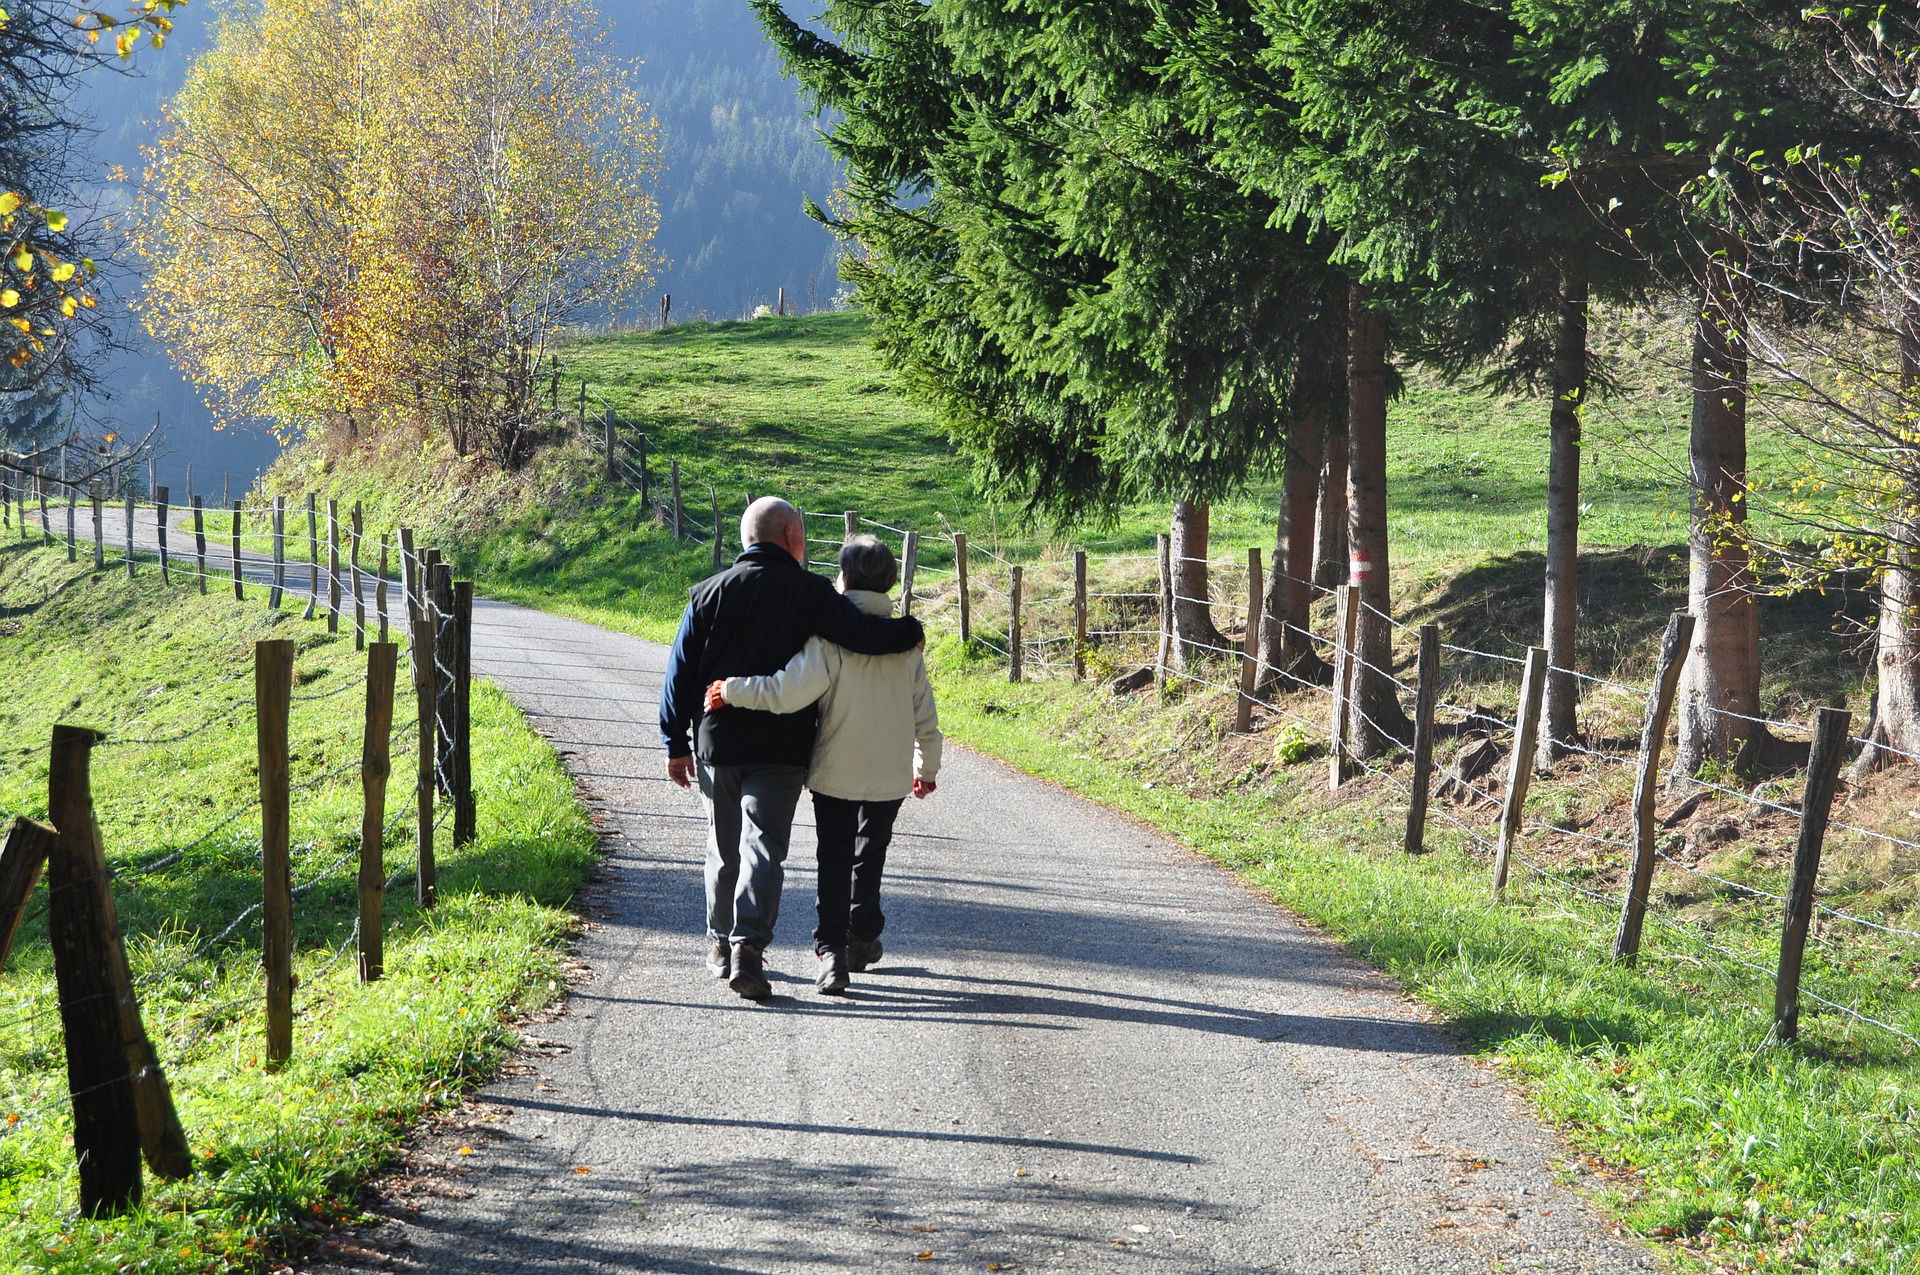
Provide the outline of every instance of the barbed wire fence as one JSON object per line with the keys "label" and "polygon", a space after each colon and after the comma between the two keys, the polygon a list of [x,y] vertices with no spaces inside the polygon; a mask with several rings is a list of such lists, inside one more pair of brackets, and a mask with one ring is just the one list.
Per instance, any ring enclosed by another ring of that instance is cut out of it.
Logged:
{"label": "barbed wire fence", "polygon": [[[19,981],[0,1009],[0,1030],[31,1028],[59,1016],[72,1071],[67,1086],[29,1072],[26,1091],[0,1095],[0,1139],[59,1115],[72,1120],[82,1211],[95,1217],[122,1212],[140,1201],[140,1160],[162,1177],[184,1175],[187,1155],[158,1054],[141,1020],[141,998],[158,994],[172,1024],[163,1038],[168,1055],[179,1058],[240,1015],[265,1015],[269,1066],[281,1066],[292,1056],[295,986],[310,986],[356,951],[361,980],[383,975],[383,916],[386,891],[411,875],[422,907],[435,902],[435,828],[450,821],[456,846],[476,835],[471,766],[471,581],[456,581],[436,550],[415,551],[409,532],[379,538],[377,569],[367,570],[361,511],[308,505],[309,567],[302,582],[290,570],[285,502],[250,508],[236,501],[217,539],[196,497],[184,527],[171,525],[167,491],[156,488],[151,502],[121,501],[110,537],[107,501],[69,490],[64,529],[49,502],[30,523],[17,486],[6,489],[23,538],[79,556],[82,509],[90,516],[88,546],[100,571],[157,572],[163,582],[207,592],[232,587],[235,597],[306,613],[336,633],[348,627],[366,656],[365,669],[335,684],[296,687],[291,640],[262,641],[255,646],[252,696],[232,693],[246,669],[207,687],[210,703],[191,725],[152,731],[138,712],[100,731],[57,725],[51,746],[22,743],[0,750],[0,764],[49,785],[48,822],[16,817],[0,850],[0,962],[23,927],[44,923],[53,959],[53,984]],[[143,749],[191,748],[195,739],[253,726],[258,753],[259,793],[248,802],[206,814],[195,832],[150,831],[156,851],[120,850],[110,865],[95,829],[117,827],[114,785],[137,779],[113,775],[113,758]],[[210,849],[253,854],[260,866],[261,896],[184,943],[146,935],[141,973],[133,975],[115,906],[138,902],[141,891],[169,888],[168,873]],[[295,902],[350,886],[359,906],[346,936],[298,980],[292,936]],[[359,757],[294,762],[288,750],[288,722],[305,714],[338,715],[337,701],[357,692],[365,698]],[[359,837],[322,836],[293,845],[292,811],[305,803],[338,804],[337,792],[357,773],[362,795]],[[384,870],[393,764],[411,757],[416,762],[414,789],[392,784],[397,804],[413,806],[415,856],[397,873]],[[265,968],[264,988],[210,1003],[204,993],[231,981],[199,975],[237,943],[259,948]],[[405,633],[416,711],[394,721],[399,650],[390,630]],[[191,552],[176,554],[168,531],[191,535]],[[403,570],[398,582],[386,578],[396,550]],[[102,774],[104,806],[92,796]],[[396,583],[399,615],[388,614]]]}

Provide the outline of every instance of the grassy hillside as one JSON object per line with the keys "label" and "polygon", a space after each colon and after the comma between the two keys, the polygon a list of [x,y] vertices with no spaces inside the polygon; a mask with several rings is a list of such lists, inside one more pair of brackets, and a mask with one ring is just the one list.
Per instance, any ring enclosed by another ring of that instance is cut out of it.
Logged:
{"label": "grassy hillside", "polygon": [[[954,736],[1133,813],[1225,864],[1399,976],[1476,1050],[1520,1081],[1580,1150],[1569,1171],[1636,1232],[1665,1241],[1681,1269],[1902,1272],[1920,1261],[1920,1184],[1910,1160],[1920,1114],[1910,1096],[1920,968],[1920,786],[1902,771],[1850,792],[1839,818],[1893,835],[1892,842],[1836,830],[1822,879],[1823,916],[1808,966],[1808,989],[1886,1028],[1809,1000],[1799,1047],[1764,1049],[1798,779],[1785,776],[1709,796],[1668,831],[1647,944],[1637,971],[1607,960],[1621,875],[1631,748],[1660,625],[1685,596],[1683,467],[1687,401],[1671,326],[1637,317],[1603,329],[1627,392],[1586,417],[1582,668],[1625,685],[1588,684],[1582,720],[1595,756],[1576,756],[1534,786],[1516,879],[1503,906],[1489,906],[1485,853],[1446,820],[1488,828],[1484,805],[1445,806],[1422,859],[1399,854],[1404,758],[1328,796],[1322,766],[1326,701],[1317,689],[1280,697],[1248,736],[1230,735],[1232,665],[1201,667],[1206,684],[1129,697],[1056,677],[1013,688],[997,654],[952,638],[951,579],[930,573],[922,587],[945,722]],[[1098,554],[1094,624],[1121,630],[1151,625],[1151,548],[1165,509],[1130,509],[1111,527],[1060,532],[1021,526],[1012,507],[982,492],[869,350],[858,315],[682,328],[588,341],[573,352],[566,374],[649,436],[657,474],[678,457],[691,505],[703,506],[709,481],[732,511],[748,492],[781,494],[812,511],[854,508],[894,529],[966,529],[975,548],[977,632],[1004,637],[1004,555],[1028,564],[1028,640],[1063,633],[1064,550],[1083,545]],[[675,545],[583,445],[554,454],[510,485],[455,464],[289,461],[278,481],[376,500],[384,517],[430,528],[491,591],[661,639],[670,636],[687,586],[709,569],[706,548]],[[1539,633],[1545,493],[1544,403],[1416,378],[1392,412],[1389,483],[1395,611],[1404,622],[1437,621],[1454,645],[1511,656]],[[1846,590],[1766,600],[1763,609],[1767,712],[1803,720],[1811,704],[1851,701],[1865,719],[1863,598]],[[1215,506],[1215,560],[1271,546],[1276,483],[1256,474],[1243,495]],[[1453,703],[1509,714],[1518,692],[1512,663],[1448,652],[1443,693]],[[1780,437],[1755,429],[1755,473],[1788,481],[1802,463]],[[1096,672],[1113,672],[1142,649],[1122,637],[1093,653]],[[1229,568],[1216,579],[1216,599],[1239,598],[1241,579]],[[828,552],[837,522],[813,528]]]}
{"label": "grassy hillside", "polygon": [[[388,794],[386,978],[360,984],[354,954],[364,661],[350,638],[248,602],[163,587],[150,567],[136,580],[68,565],[62,552],[0,544],[0,653],[9,687],[0,705],[0,813],[46,816],[46,741],[56,721],[104,730],[92,787],[142,1011],[176,1099],[198,1171],[178,1185],[148,1180],[145,1207],[114,1222],[78,1220],[63,1048],[41,892],[0,979],[0,1202],[10,1220],[0,1243],[0,1270],[203,1272],[261,1268],[266,1255],[299,1250],[315,1225],[350,1214],[354,1193],[423,1113],[454,1098],[517,1040],[512,1020],[558,996],[571,897],[595,858],[595,839],[556,757],[495,690],[478,686],[472,706],[480,838],[459,851],[440,838],[439,906],[424,912],[413,904],[409,705],[396,706],[395,779]],[[278,1073],[263,1068],[259,831],[251,694],[253,642],[288,637],[297,643],[293,715],[296,1016],[294,1061]]]}

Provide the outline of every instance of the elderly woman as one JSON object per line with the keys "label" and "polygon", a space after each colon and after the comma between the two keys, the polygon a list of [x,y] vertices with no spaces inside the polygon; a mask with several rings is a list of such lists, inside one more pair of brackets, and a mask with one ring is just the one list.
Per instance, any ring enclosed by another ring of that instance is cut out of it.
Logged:
{"label": "elderly woman", "polygon": [[[818,842],[818,926],[813,933],[819,961],[817,989],[830,994],[846,990],[851,972],[864,970],[880,959],[885,919],[880,906],[881,881],[895,817],[908,793],[919,799],[935,792],[943,739],[920,650],[893,655],[861,655],[815,636],[779,673],[712,682],[705,697],[709,711],[728,705],[788,714],[819,701],[821,722],[806,784],[813,793]],[[837,587],[862,610],[878,617],[892,613],[888,593],[899,577],[892,551],[872,536],[855,536],[842,546]]]}

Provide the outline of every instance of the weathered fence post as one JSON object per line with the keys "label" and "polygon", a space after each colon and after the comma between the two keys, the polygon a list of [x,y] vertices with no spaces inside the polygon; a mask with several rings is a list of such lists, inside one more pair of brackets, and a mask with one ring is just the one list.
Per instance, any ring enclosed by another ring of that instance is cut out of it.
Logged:
{"label": "weathered fence post", "polygon": [[1073,635],[1072,670],[1075,680],[1084,680],[1086,673],[1086,659],[1088,620],[1087,556],[1085,551],[1076,549],[1073,556]]}
{"label": "weathered fence post", "polygon": [[1503,804],[1493,872],[1493,894],[1497,901],[1504,891],[1513,844],[1518,835],[1523,815],[1522,808],[1533,772],[1535,747],[1548,667],[1548,655],[1544,648],[1530,648],[1523,676],[1513,750],[1510,759],[1507,790]]}
{"label": "weathered fence post", "polygon": [[99,570],[104,569],[103,498],[100,485],[97,479],[90,485],[90,497],[92,512],[94,569]]}
{"label": "weathered fence post", "polygon": [[787,313],[787,307],[786,292],[783,285],[778,287],[777,296],[776,314],[781,317],[785,317]]}
{"label": "weathered fence post", "polygon": [[1009,672],[1010,681],[1016,683],[1022,680],[1024,645],[1021,624],[1021,600],[1023,568],[1016,565],[1011,568],[1009,596],[1010,609],[1009,648],[1010,667]]}
{"label": "weathered fence post", "polygon": [[670,463],[671,501],[671,524],[674,537],[677,541],[684,537],[684,513],[679,462],[677,458],[671,458]]}
{"label": "weathered fence post", "polygon": [[4,845],[0,845],[0,967],[4,963],[26,913],[28,900],[41,877],[58,834],[54,828],[16,815],[9,827]]}
{"label": "weathered fence post", "polygon": [[477,833],[477,815],[472,785],[471,722],[471,646],[474,585],[470,579],[454,582],[453,611],[453,658],[451,669],[454,688],[454,712],[453,843],[457,847],[471,844]]}
{"label": "weathered fence post", "polygon": [[169,487],[159,486],[154,489],[156,520],[156,531],[159,559],[163,583],[170,586],[170,560],[167,533],[167,520],[169,501]]}
{"label": "weathered fence post", "polygon": [[44,474],[36,474],[36,492],[39,508],[43,547],[51,547],[55,542],[55,536],[51,529],[46,488],[46,478]]}
{"label": "weathered fence post", "polygon": [[435,708],[440,740],[437,760],[437,779],[440,793],[450,800],[455,799],[455,754],[458,742],[456,728],[457,719],[456,652],[455,591],[451,564],[441,562],[432,554],[428,573],[436,638],[431,649],[436,668],[437,694]]}
{"label": "weathered fence post", "polygon": [[185,483],[189,504],[191,504],[194,495],[193,464],[189,461],[185,467]]}
{"label": "weathered fence post", "polygon": [[1774,1041],[1786,1042],[1798,1039],[1799,987],[1805,945],[1808,938],[1824,838],[1850,728],[1851,714],[1842,708],[1820,708],[1811,753],[1792,874],[1784,914],[1780,956],[1776,982]]}
{"label": "weathered fence post", "polygon": [[970,641],[971,633],[970,590],[969,592],[967,537],[965,532],[956,532],[953,536],[959,617],[959,634],[963,644]]}
{"label": "weathered fence post", "polygon": [[128,578],[133,579],[135,571],[134,563],[135,541],[135,497],[130,490],[123,497],[124,519],[124,527],[125,567]]}
{"label": "weathered fence post", "polygon": [[306,510],[309,533],[309,593],[306,605],[302,613],[302,618],[308,621],[316,617],[320,603],[320,560],[317,503],[315,494],[309,490],[306,497]]}
{"label": "weathered fence post", "polygon": [[724,564],[724,530],[716,489],[709,483],[710,500],[712,509],[713,541],[711,563],[712,570],[719,571]]}
{"label": "weathered fence post", "polygon": [[670,293],[663,293],[661,298],[660,315],[660,328],[664,329],[669,325],[672,300]]}
{"label": "weathered fence post", "polygon": [[76,532],[77,510],[77,491],[70,484],[67,488],[66,521],[66,539],[67,559],[69,563],[77,563],[77,537]]}
{"label": "weathered fence post", "polygon": [[901,585],[900,614],[904,617],[912,614],[914,580],[917,568],[918,532],[909,530],[905,534],[901,567]]}
{"label": "weathered fence post", "polygon": [[268,606],[272,609],[278,609],[283,602],[286,573],[285,498],[282,494],[273,497],[271,515],[272,580],[269,590]]}
{"label": "weathered fence post", "polygon": [[141,1021],[90,794],[90,751],[100,736],[81,727],[55,726],[49,777],[49,815],[57,830],[48,856],[48,925],[64,1028],[82,1213],[95,1217],[117,1214],[140,1202],[140,1155],[161,1176],[180,1179],[191,1172],[190,1157],[165,1078]]}
{"label": "weathered fence post", "polygon": [[391,772],[390,745],[398,647],[383,640],[369,646],[361,773],[363,795],[360,852],[357,882],[359,907],[359,961],[361,981],[379,980],[383,971],[384,846],[384,812],[387,784]]}
{"label": "weathered fence post", "polygon": [[262,812],[263,961],[266,985],[267,1060],[270,1068],[278,1068],[292,1057],[292,906],[290,853],[290,783],[288,734],[295,643],[287,639],[257,642],[255,687],[259,786]]}
{"label": "weathered fence post", "polygon": [[366,643],[366,610],[363,575],[360,563],[360,555],[364,528],[362,502],[356,501],[351,509],[349,535],[349,569],[354,602],[355,650],[364,650]]}
{"label": "weathered fence post", "polygon": [[435,766],[438,753],[437,704],[439,695],[434,651],[435,625],[430,606],[423,597],[416,614],[411,621],[411,659],[418,716],[419,738],[417,752],[416,801],[417,901],[421,907],[432,907],[436,894],[434,839]]}
{"label": "weathered fence post", "polygon": [[1406,854],[1424,853],[1424,834],[1431,784],[1435,722],[1437,708],[1440,643],[1438,625],[1427,622],[1418,631],[1417,679],[1410,798],[1404,844]]}
{"label": "weathered fence post", "polygon": [[384,532],[379,538],[379,550],[375,594],[375,602],[378,630],[377,640],[382,643],[389,642],[389,583],[388,578],[389,564],[388,541]]}
{"label": "weathered fence post", "polygon": [[1248,553],[1248,604],[1241,665],[1240,690],[1236,705],[1235,732],[1247,733],[1251,730],[1258,665],[1258,650],[1260,626],[1263,612],[1263,579],[1261,553],[1258,548],[1249,548]]}
{"label": "weathered fence post", "polygon": [[650,490],[649,445],[647,437],[642,432],[637,439],[637,448],[640,478],[640,509],[643,518],[651,518],[650,502],[651,498]]}
{"label": "weathered fence post", "polygon": [[1635,845],[1622,912],[1612,950],[1612,957],[1631,966],[1637,959],[1656,858],[1655,799],[1663,745],[1680,675],[1689,653],[1696,618],[1685,612],[1673,612],[1663,635],[1655,678],[1644,710],[1638,762],[1632,801]]}
{"label": "weathered fence post", "polygon": [[235,600],[244,600],[244,591],[242,561],[242,529],[243,509],[242,502],[232,502],[231,513],[231,573]]}
{"label": "weathered fence post", "polygon": [[1156,676],[1159,687],[1164,690],[1170,679],[1173,635],[1173,579],[1171,559],[1170,536],[1161,532],[1156,538],[1159,579],[1159,633],[1156,660]]}
{"label": "weathered fence post", "polygon": [[412,528],[402,527],[397,532],[402,577],[403,609],[409,624],[420,618],[421,594],[417,560]]}
{"label": "weathered fence post", "polygon": [[859,517],[856,510],[849,509],[843,512],[843,543],[850,540],[858,534],[859,522]]}
{"label": "weathered fence post", "polygon": [[199,594],[208,594],[206,541],[204,521],[203,497],[195,494],[191,501],[198,587]]}
{"label": "weathered fence post", "polygon": [[327,525],[328,568],[327,572],[328,604],[327,627],[329,634],[338,632],[341,609],[340,554],[340,525],[337,499],[329,499],[327,503]]}
{"label": "weathered fence post", "polygon": [[1349,779],[1353,772],[1353,759],[1349,744],[1351,721],[1358,605],[1355,586],[1343,585],[1336,589],[1335,645],[1330,715],[1329,788],[1336,789]]}
{"label": "weathered fence post", "polygon": [[609,406],[603,415],[603,440],[604,462],[607,481],[614,484],[619,483],[616,452],[616,422],[614,410]]}

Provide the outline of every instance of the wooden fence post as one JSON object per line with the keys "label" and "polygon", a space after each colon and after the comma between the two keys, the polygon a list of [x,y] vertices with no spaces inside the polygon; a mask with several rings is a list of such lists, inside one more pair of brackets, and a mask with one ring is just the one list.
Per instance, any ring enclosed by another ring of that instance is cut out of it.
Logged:
{"label": "wooden fence post", "polygon": [[1248,733],[1251,729],[1258,665],[1258,645],[1263,606],[1263,579],[1261,553],[1258,548],[1249,548],[1248,553],[1248,609],[1243,644],[1240,690],[1236,706],[1235,729],[1237,733]]}
{"label": "wooden fence post", "polygon": [[194,495],[193,466],[191,462],[188,462],[185,467],[185,483],[189,504],[191,504]]}
{"label": "wooden fence post", "polygon": [[676,541],[684,538],[684,516],[679,461],[674,457],[670,462],[671,502],[671,524],[674,537]]}
{"label": "wooden fence post", "polygon": [[290,772],[288,736],[294,653],[292,640],[267,640],[256,643],[256,697],[258,767],[262,817],[263,962],[266,984],[267,1059],[269,1068],[278,1068],[292,1057],[292,906],[290,853]]}
{"label": "wooden fence post", "polygon": [[156,530],[159,558],[163,584],[170,585],[170,560],[167,533],[167,520],[169,501],[169,488],[165,486],[155,487],[154,493],[156,516]]}
{"label": "wooden fence post", "polygon": [[796,507],[802,532],[801,540],[802,554],[800,565],[804,568],[809,566],[810,556],[810,550],[809,537],[805,535],[806,525],[806,514],[803,508]]}
{"label": "wooden fence post", "polygon": [[397,531],[402,581],[403,609],[409,625],[420,618],[421,592],[413,530],[403,526]]}
{"label": "wooden fence post", "polygon": [[1530,648],[1524,670],[1513,751],[1510,758],[1508,786],[1503,805],[1493,872],[1493,893],[1496,901],[1502,896],[1507,880],[1511,851],[1522,821],[1522,808],[1533,772],[1534,754],[1548,665],[1546,649]]}
{"label": "wooden fence post", "polygon": [[308,491],[306,499],[306,510],[309,533],[309,593],[306,605],[302,613],[302,618],[308,621],[316,617],[320,603],[320,560],[317,503],[315,493]]}
{"label": "wooden fence post", "polygon": [[1170,680],[1173,633],[1173,581],[1171,559],[1170,536],[1161,532],[1156,538],[1159,578],[1159,634],[1156,673],[1158,685],[1164,690]]}
{"label": "wooden fence post", "polygon": [[1017,565],[1010,570],[1010,624],[1009,633],[1010,681],[1016,683],[1022,681],[1023,661],[1023,638],[1021,626],[1021,599],[1023,568]]}
{"label": "wooden fence post", "polygon": [[67,489],[66,520],[66,538],[67,559],[69,563],[77,563],[77,537],[76,533],[77,511],[77,492],[70,484]]}
{"label": "wooden fence post", "polygon": [[134,578],[135,524],[135,497],[130,490],[123,498],[124,516],[124,525],[125,569],[129,579]]}
{"label": "wooden fence post", "polygon": [[203,497],[195,495],[191,501],[198,587],[199,594],[204,595],[208,594],[206,541],[204,515]]}
{"label": "wooden fence post", "polygon": [[1085,550],[1075,549],[1073,557],[1073,625],[1072,673],[1075,680],[1084,680],[1086,673],[1088,618],[1087,556]]}
{"label": "wooden fence post", "polygon": [[1404,843],[1406,854],[1424,853],[1424,834],[1431,784],[1435,722],[1437,708],[1440,643],[1438,625],[1429,623],[1421,625],[1418,635],[1417,678],[1410,801]]}
{"label": "wooden fence post", "polygon": [[859,517],[856,510],[849,509],[843,512],[843,544],[859,533]]}
{"label": "wooden fence post", "polygon": [[55,536],[51,529],[46,488],[46,479],[44,474],[37,474],[36,479],[36,492],[39,508],[43,547],[51,547],[55,542]]}
{"label": "wooden fence post", "polygon": [[272,578],[269,590],[268,606],[272,609],[277,609],[281,606],[284,594],[286,570],[285,497],[277,494],[273,499],[271,514]]}
{"label": "wooden fence post", "polygon": [[661,299],[659,328],[664,329],[669,326],[672,300],[670,293],[663,293]]}
{"label": "wooden fence post", "polygon": [[1335,790],[1352,776],[1353,760],[1349,745],[1350,738],[1358,604],[1354,585],[1341,585],[1336,590],[1335,644],[1330,724],[1329,787]]}
{"label": "wooden fence post", "polygon": [[242,502],[232,502],[231,513],[231,573],[235,599],[244,601],[244,590],[242,564],[242,527],[243,509]]}
{"label": "wooden fence post", "polygon": [[1638,763],[1632,801],[1635,844],[1627,889],[1611,957],[1630,965],[1636,963],[1656,859],[1655,800],[1662,750],[1679,679],[1689,651],[1696,618],[1685,612],[1673,612],[1663,635],[1655,678],[1644,711]]}
{"label": "wooden fence post", "polygon": [[100,736],[81,727],[55,726],[49,779],[50,817],[58,828],[48,858],[49,932],[61,1005],[83,1213],[96,1217],[118,1214],[140,1201],[140,1161],[142,1153],[155,1173],[175,1179],[191,1173],[190,1157],[166,1081],[141,1021],[90,795],[90,751]]}
{"label": "wooden fence post", "polygon": [[1792,874],[1784,914],[1780,956],[1776,982],[1775,1015],[1772,1037],[1777,1042],[1794,1041],[1798,1035],[1800,977],[1805,945],[1808,938],[1824,838],[1850,728],[1851,714],[1844,709],[1821,707],[1812,746]]}
{"label": "wooden fence post", "polygon": [[711,567],[713,571],[719,571],[724,564],[724,532],[716,488],[709,484],[710,497],[712,509],[713,539]]}
{"label": "wooden fence post", "polygon": [[912,614],[914,578],[916,574],[919,537],[917,532],[909,530],[905,533],[901,569],[901,585],[900,614],[904,617]]}
{"label": "wooden fence post", "polygon": [[389,593],[389,557],[387,536],[383,533],[379,538],[378,564],[375,591],[375,604],[378,628],[377,641],[384,643],[389,642],[389,615],[388,611]]}
{"label": "wooden fence post", "polygon": [[54,828],[16,815],[10,825],[4,843],[0,848],[0,968],[4,964],[25,914],[28,901],[35,886],[40,880],[58,833]]}
{"label": "wooden fence post", "polygon": [[349,570],[354,603],[355,644],[357,651],[365,648],[367,630],[363,575],[360,563],[360,556],[364,528],[362,502],[356,501],[351,509],[349,533]]}
{"label": "wooden fence post", "polygon": [[645,434],[640,433],[637,440],[640,480],[640,508],[643,519],[651,517],[650,500],[649,442]]}
{"label": "wooden fence post", "polygon": [[417,706],[419,738],[417,753],[416,798],[417,901],[422,908],[433,906],[436,895],[434,840],[435,765],[438,754],[437,705],[439,695],[434,651],[435,627],[430,608],[423,602],[410,624],[413,680]]}
{"label": "wooden fence post", "polygon": [[955,550],[955,568],[957,580],[960,637],[963,644],[969,642],[971,637],[967,539],[966,532],[955,532],[953,539]]}
{"label": "wooden fence post", "polygon": [[612,407],[607,407],[603,419],[603,446],[606,477],[609,483],[619,483],[616,454],[616,427],[615,414]]}
{"label": "wooden fence post", "polygon": [[383,971],[384,845],[384,812],[387,784],[391,772],[390,745],[398,647],[382,640],[369,646],[361,773],[363,801],[358,879],[360,980],[370,982],[379,979]]}
{"label": "wooden fence post", "polygon": [[453,617],[453,661],[451,665],[454,691],[454,772],[452,778],[454,808],[453,825],[453,844],[457,847],[471,844],[477,833],[477,815],[472,785],[471,729],[471,646],[474,585],[470,579],[454,582]]}
{"label": "wooden fence post", "polygon": [[96,479],[90,489],[90,496],[92,512],[94,569],[99,570],[104,569],[103,500],[101,487]]}
{"label": "wooden fence post", "polygon": [[436,666],[436,687],[435,714],[438,726],[437,783],[441,794],[452,801],[456,796],[454,767],[457,744],[457,718],[455,594],[451,564],[439,562],[436,555],[430,558],[429,578],[435,639],[431,649]]}
{"label": "wooden fence post", "polygon": [[327,628],[329,633],[338,632],[341,609],[340,556],[340,528],[337,499],[329,499],[327,503],[327,536],[328,558],[327,580],[328,600]]}

